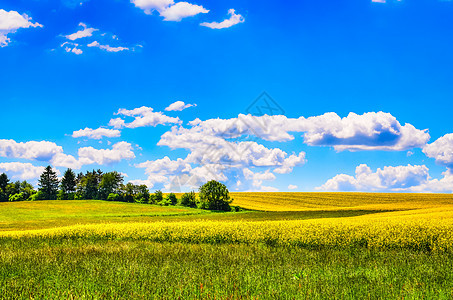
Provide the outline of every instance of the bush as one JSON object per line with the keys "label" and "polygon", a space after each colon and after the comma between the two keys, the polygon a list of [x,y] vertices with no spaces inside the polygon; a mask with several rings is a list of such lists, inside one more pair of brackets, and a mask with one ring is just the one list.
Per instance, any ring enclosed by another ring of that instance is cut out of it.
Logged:
{"label": "bush", "polygon": [[12,202],[20,201],[24,201],[26,200],[25,197],[24,193],[20,192],[22,193],[19,193],[12,195],[9,196],[9,201]]}
{"label": "bush", "polygon": [[31,201],[45,200],[45,195],[42,191],[38,191],[38,192],[32,195],[28,200]]}
{"label": "bush", "polygon": [[159,205],[163,206],[167,206],[172,205],[171,199],[170,201],[166,196],[166,198],[156,203]]}
{"label": "bush", "polygon": [[188,207],[196,208],[197,206],[196,195],[194,191],[191,191],[191,192],[183,194],[180,201],[180,205]]}
{"label": "bush", "polygon": [[107,198],[108,201],[120,201],[120,196],[118,194],[114,193],[110,193]]}
{"label": "bush", "polygon": [[173,193],[171,193],[166,196],[166,200],[170,202],[172,206],[173,205],[176,205],[178,201],[176,195]]}
{"label": "bush", "polygon": [[158,190],[156,190],[154,194],[154,202],[157,203],[161,202],[163,199],[163,195],[162,191]]}
{"label": "bush", "polygon": [[66,200],[67,198],[65,193],[61,190],[59,190],[57,194],[57,200]]}
{"label": "bush", "polygon": [[233,201],[230,198],[228,189],[225,185],[221,183],[214,180],[212,180],[200,187],[199,191],[199,195],[200,203],[199,207],[203,209],[215,210],[224,211],[230,211],[231,209],[229,204]]}

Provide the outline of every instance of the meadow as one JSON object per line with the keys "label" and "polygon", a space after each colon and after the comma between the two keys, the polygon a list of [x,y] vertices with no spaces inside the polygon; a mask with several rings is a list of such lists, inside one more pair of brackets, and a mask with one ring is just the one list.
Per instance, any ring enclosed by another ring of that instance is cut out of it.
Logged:
{"label": "meadow", "polygon": [[213,212],[177,206],[164,207],[152,205],[89,200],[0,203],[0,294],[4,299],[57,298],[65,299],[78,298],[103,299],[119,298],[190,299],[372,299],[380,298],[447,299],[453,298],[453,196],[440,194],[299,193],[232,193],[233,203],[245,209],[238,212]]}

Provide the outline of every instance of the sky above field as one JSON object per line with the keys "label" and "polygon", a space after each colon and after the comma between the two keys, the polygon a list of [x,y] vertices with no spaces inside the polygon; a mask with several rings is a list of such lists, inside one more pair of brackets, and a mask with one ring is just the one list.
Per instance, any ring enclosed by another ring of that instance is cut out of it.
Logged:
{"label": "sky above field", "polygon": [[384,1],[354,0],[296,1],[280,3],[273,1],[215,1],[197,0],[186,2],[167,0],[0,0],[0,170],[14,180],[27,180],[35,185],[44,166],[51,164],[61,175],[67,167],[79,172],[100,168],[105,171],[117,170],[125,175],[125,181],[167,191],[188,191],[211,179],[223,181],[231,191],[340,191],[453,192],[453,125],[451,121],[453,92],[453,1],[420,0]]}

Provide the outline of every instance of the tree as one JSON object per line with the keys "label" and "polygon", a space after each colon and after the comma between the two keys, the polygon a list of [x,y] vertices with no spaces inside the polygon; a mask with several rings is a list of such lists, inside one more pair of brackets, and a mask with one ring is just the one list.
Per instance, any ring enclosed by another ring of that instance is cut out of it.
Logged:
{"label": "tree", "polygon": [[166,196],[166,200],[171,204],[169,205],[176,205],[178,201],[176,195],[173,193],[171,193]]}
{"label": "tree", "polygon": [[103,172],[100,170],[96,171],[94,170],[91,172],[87,171],[85,175],[81,176],[82,177],[78,176],[77,181],[78,181],[77,188],[77,199],[97,199],[99,195],[98,194],[99,183],[101,182]]}
{"label": "tree", "polygon": [[229,204],[233,201],[230,198],[228,189],[225,185],[221,183],[214,180],[211,180],[199,188],[200,208],[205,209],[227,211],[232,210]]}
{"label": "tree", "polygon": [[150,195],[148,189],[149,188],[145,185],[136,185],[136,189],[135,202],[142,203],[150,203]]}
{"label": "tree", "polygon": [[57,196],[57,194],[59,183],[56,172],[54,171],[53,170],[51,166],[47,166],[44,171],[41,175],[39,180],[38,182],[39,190],[42,191],[42,192],[45,197],[45,199],[51,200],[55,200]]}
{"label": "tree", "polygon": [[119,173],[115,171],[111,172],[109,172],[104,174],[99,184],[99,198],[105,200],[107,200],[108,196],[113,193],[113,194],[117,194],[123,182],[123,176]]}
{"label": "tree", "polygon": [[65,172],[61,181],[60,186],[61,192],[61,196],[62,200],[66,200],[71,198],[74,199],[73,195],[76,190],[76,176],[72,169],[68,168]]}
{"label": "tree", "polygon": [[6,189],[9,183],[9,181],[8,177],[5,173],[1,173],[3,174],[0,174],[0,202],[8,201],[9,196],[7,193]]}
{"label": "tree", "polygon": [[196,196],[194,191],[192,191],[188,193],[185,193],[181,196],[180,205],[188,207],[196,208],[197,206],[196,200]]}

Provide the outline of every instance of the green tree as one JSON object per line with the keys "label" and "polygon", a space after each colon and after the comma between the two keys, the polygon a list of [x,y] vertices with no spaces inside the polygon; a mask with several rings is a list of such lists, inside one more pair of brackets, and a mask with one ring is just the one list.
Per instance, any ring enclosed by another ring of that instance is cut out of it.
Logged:
{"label": "green tree", "polygon": [[59,183],[56,172],[54,171],[53,170],[51,166],[47,166],[44,171],[41,175],[39,180],[38,182],[39,190],[44,194],[45,198],[46,199],[51,200],[55,200],[57,196],[57,194]]}
{"label": "green tree", "polygon": [[228,189],[225,185],[221,183],[214,180],[211,180],[205,184],[200,187],[199,190],[200,208],[204,209],[226,211],[232,210],[229,204],[233,201],[230,198]]}
{"label": "green tree", "polygon": [[96,170],[98,171],[93,170],[92,172],[88,171],[87,170],[86,174],[80,177],[78,175],[77,193],[77,199],[98,199],[98,191],[100,182],[103,174],[101,170]]}
{"label": "green tree", "polygon": [[113,193],[113,194],[117,194],[118,193],[123,182],[123,176],[119,173],[115,171],[111,172],[110,172],[103,174],[102,178],[99,184],[99,198],[105,200],[107,200],[108,196]]}
{"label": "green tree", "polygon": [[135,188],[136,192],[135,197],[135,202],[142,203],[150,203],[150,196],[148,188],[146,185],[136,185]]}
{"label": "green tree", "polygon": [[76,180],[76,176],[72,169],[68,168],[65,172],[61,181],[60,185],[60,189],[61,193],[59,193],[59,197],[63,200],[67,200],[72,199],[74,198],[74,194],[76,190],[76,186],[77,184]]}
{"label": "green tree", "polygon": [[125,185],[122,185],[121,188],[123,201],[128,202],[133,202],[135,201],[136,189],[135,185],[129,182]]}
{"label": "green tree", "polygon": [[174,193],[170,193],[166,196],[166,200],[171,204],[169,205],[176,205],[178,201],[178,200],[175,194]]}
{"label": "green tree", "polygon": [[188,207],[196,208],[197,206],[196,195],[194,191],[192,191],[188,193],[184,193],[181,197],[180,201],[180,205]]}
{"label": "green tree", "polygon": [[8,201],[9,196],[6,189],[9,183],[9,181],[8,177],[5,173],[1,173],[3,174],[0,174],[0,202],[3,202]]}
{"label": "green tree", "polygon": [[26,181],[24,181],[20,183],[20,193],[23,193],[24,197],[25,200],[29,200],[31,196],[33,196],[36,192],[34,188],[31,184]]}

